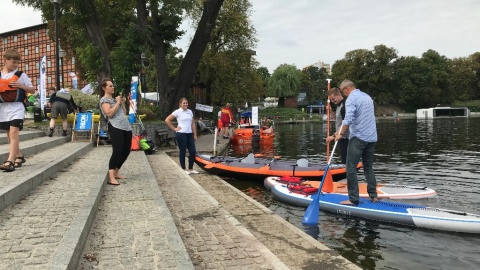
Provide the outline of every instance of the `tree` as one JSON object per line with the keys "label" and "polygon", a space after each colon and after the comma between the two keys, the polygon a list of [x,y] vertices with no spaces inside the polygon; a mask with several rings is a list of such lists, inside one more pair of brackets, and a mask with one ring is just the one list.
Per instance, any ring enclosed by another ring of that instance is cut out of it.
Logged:
{"label": "tree", "polygon": [[[251,5],[248,0],[241,0],[227,2],[223,5],[218,17],[216,25],[212,32],[212,37],[202,58],[199,68],[199,72],[201,80],[206,83],[207,97],[207,103],[223,104],[228,101],[243,104],[247,101],[251,101],[258,100],[262,93],[261,79],[255,71],[255,67],[257,63],[251,59],[255,53],[252,49],[257,41],[255,37],[255,30],[248,19],[251,12]],[[195,11],[192,16],[197,16]]]}
{"label": "tree", "polygon": [[[64,31],[68,32],[66,41],[72,41],[71,47],[85,69],[87,74],[91,76],[96,75],[97,80],[104,77],[112,77],[112,66],[110,60],[111,53],[114,49],[123,32],[118,30],[118,26],[130,25],[132,19],[138,19],[138,25],[137,32],[148,40],[147,46],[152,50],[155,60],[156,78],[158,82],[157,89],[160,95],[160,104],[164,115],[169,114],[177,105],[177,101],[187,93],[193,80],[203,53],[210,39],[211,33],[224,0],[210,0],[202,1],[203,7],[201,17],[189,48],[185,55],[175,76],[170,77],[169,68],[167,64],[168,54],[171,50],[171,44],[177,39],[180,34],[178,30],[183,12],[192,6],[190,1],[176,1],[166,0],[161,3],[155,0],[118,0],[114,2],[108,1],[82,0],[63,1],[61,6],[63,15],[61,18]],[[21,0],[14,0],[15,2],[42,10],[43,18],[51,19],[53,7],[51,1]],[[139,70],[139,57],[130,62],[136,63],[136,70]],[[135,48],[142,48],[143,43]],[[84,43],[81,43],[82,37],[88,37],[83,39]],[[112,8],[119,9],[112,12]],[[91,45],[86,44],[91,41]],[[123,66],[117,68],[127,68]]]}
{"label": "tree", "polygon": [[274,71],[268,82],[267,89],[267,96],[279,98],[279,107],[284,107],[285,103],[285,98],[293,97],[297,97],[300,91],[301,83],[301,72],[297,69],[295,65],[282,64]]}
{"label": "tree", "polygon": [[308,66],[302,70],[301,85],[302,88],[307,90],[307,98],[310,102],[314,102],[325,99],[327,95],[326,91],[329,83],[325,80],[328,78],[328,74],[325,68],[320,68],[312,66]]}
{"label": "tree", "polygon": [[268,82],[269,79],[271,75],[269,72],[267,67],[262,67],[264,66],[257,68],[257,72],[262,80],[262,95],[265,99],[267,97],[266,94],[266,90]]}

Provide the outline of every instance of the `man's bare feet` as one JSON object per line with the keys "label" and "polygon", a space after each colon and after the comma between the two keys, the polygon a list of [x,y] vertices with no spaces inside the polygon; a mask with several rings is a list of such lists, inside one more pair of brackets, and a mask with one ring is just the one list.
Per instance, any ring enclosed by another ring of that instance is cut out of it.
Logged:
{"label": "man's bare feet", "polygon": [[355,206],[355,204],[354,204],[349,200],[343,200],[345,201],[341,201],[340,204],[343,205],[348,205]]}
{"label": "man's bare feet", "polygon": [[117,173],[115,176],[116,179],[126,179],[128,178],[124,176]]}

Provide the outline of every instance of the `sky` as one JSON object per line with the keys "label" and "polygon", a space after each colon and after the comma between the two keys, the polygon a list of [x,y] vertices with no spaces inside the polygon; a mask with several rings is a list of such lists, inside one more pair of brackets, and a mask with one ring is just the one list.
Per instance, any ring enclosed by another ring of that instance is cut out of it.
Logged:
{"label": "sky", "polygon": [[[374,46],[381,44],[396,49],[399,56],[420,56],[430,48],[449,58],[466,57],[480,50],[480,0],[474,0],[360,0],[250,0],[252,5],[251,21],[257,32],[256,58],[260,65],[268,68],[270,72],[283,63],[292,64],[300,69],[320,61],[331,64],[344,57],[347,52],[358,49],[373,50]],[[0,11],[0,18],[2,18],[1,33],[42,23],[40,12],[27,7],[17,6],[9,1],[5,0]],[[186,35],[176,44],[186,51],[191,33]]]}

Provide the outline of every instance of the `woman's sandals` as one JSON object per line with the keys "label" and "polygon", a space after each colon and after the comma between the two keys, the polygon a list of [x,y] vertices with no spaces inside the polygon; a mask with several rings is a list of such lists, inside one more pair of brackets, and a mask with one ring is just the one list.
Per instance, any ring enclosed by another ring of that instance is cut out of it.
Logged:
{"label": "woman's sandals", "polygon": [[[14,166],[15,168],[22,167],[23,163],[27,162],[26,161],[26,159],[22,156],[20,157],[16,157],[14,164]],[[18,161],[19,160],[21,161]]]}
{"label": "woman's sandals", "polygon": [[11,172],[15,170],[15,163],[11,161],[5,161],[4,164],[0,165],[0,170],[2,170],[6,172]]}

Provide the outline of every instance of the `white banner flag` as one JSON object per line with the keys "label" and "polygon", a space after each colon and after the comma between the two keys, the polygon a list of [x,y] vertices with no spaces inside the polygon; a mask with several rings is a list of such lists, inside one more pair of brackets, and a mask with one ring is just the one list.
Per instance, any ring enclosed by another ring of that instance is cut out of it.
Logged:
{"label": "white banner flag", "polygon": [[92,88],[90,83],[88,84],[83,88],[81,90],[82,93],[90,95],[95,91]]}
{"label": "white banner flag", "polygon": [[40,78],[39,89],[38,89],[40,97],[40,104],[42,112],[44,110],[44,106],[46,102],[46,70],[47,72],[46,66],[47,68],[46,61],[46,56],[43,56],[40,63]]}
{"label": "white banner flag", "polygon": [[197,110],[209,112],[213,112],[213,107],[211,106],[201,104],[197,103],[196,102],[196,107],[195,109]]}

